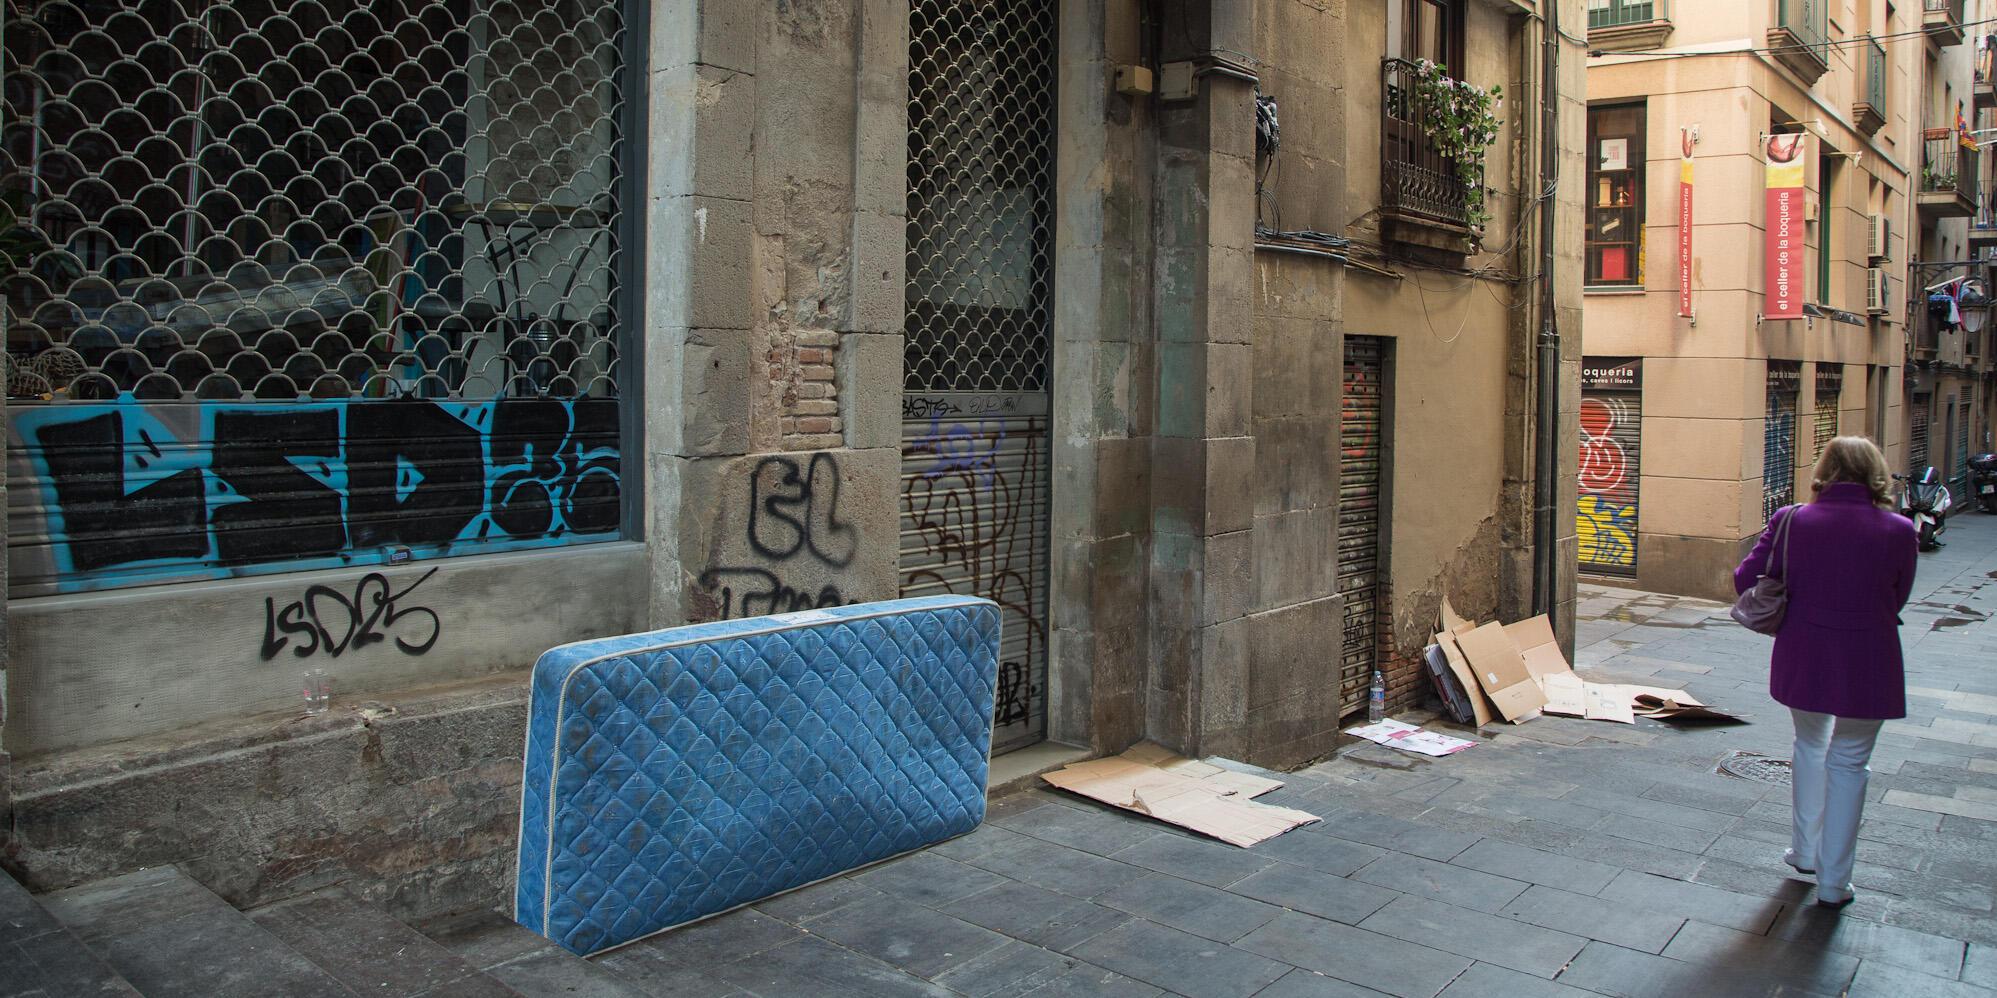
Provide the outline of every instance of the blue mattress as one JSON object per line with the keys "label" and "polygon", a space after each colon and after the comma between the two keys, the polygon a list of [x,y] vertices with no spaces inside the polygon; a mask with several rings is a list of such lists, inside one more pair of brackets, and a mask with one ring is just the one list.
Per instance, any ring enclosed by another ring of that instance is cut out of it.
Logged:
{"label": "blue mattress", "polygon": [[580,955],[594,953],[970,831],[983,820],[1000,625],[997,605],[981,598],[940,596],[704,624],[565,645],[543,654],[534,668],[526,739],[515,920]]}

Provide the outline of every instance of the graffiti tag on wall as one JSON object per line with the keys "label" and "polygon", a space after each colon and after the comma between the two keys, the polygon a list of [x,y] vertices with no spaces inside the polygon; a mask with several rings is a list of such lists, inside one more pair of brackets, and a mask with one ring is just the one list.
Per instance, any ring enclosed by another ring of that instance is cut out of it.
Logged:
{"label": "graffiti tag on wall", "polygon": [[696,584],[716,598],[718,618],[729,619],[842,605],[848,602],[835,584],[797,585],[786,579],[804,569],[817,573],[847,568],[856,557],[859,539],[856,529],[839,519],[840,473],[836,457],[820,451],[803,461],[787,456],[769,456],[757,462],[750,473],[744,539],[750,550],[766,564],[713,566],[700,574]]}
{"label": "graffiti tag on wall", "polygon": [[[323,584],[311,585],[300,598],[279,609],[272,598],[265,598],[265,630],[259,656],[266,662],[290,646],[294,657],[307,657],[321,651],[333,658],[393,638],[394,646],[405,654],[419,656],[430,650],[441,635],[441,619],[432,608],[408,605],[406,598],[438,571],[434,568],[398,591],[382,573],[370,573],[359,579],[350,594]],[[408,618],[427,622],[427,630],[417,624],[407,633],[419,636],[416,641],[395,633],[399,623]]]}
{"label": "graffiti tag on wall", "polygon": [[1579,413],[1581,436],[1578,476],[1577,527],[1580,561],[1591,566],[1634,568],[1637,554],[1637,509],[1632,468],[1617,435],[1630,432],[1639,416],[1627,400],[1619,398],[1589,397],[1582,400]]}
{"label": "graffiti tag on wall", "polygon": [[20,408],[11,413],[29,471],[42,497],[47,572],[61,591],[134,584],[169,577],[242,575],[541,546],[614,536],[621,520],[617,401],[512,399],[480,403],[413,400],[350,400],[291,403],[141,403],[127,399],[116,403]]}
{"label": "graffiti tag on wall", "polygon": [[956,402],[909,397],[903,401],[906,421],[927,420],[927,429],[904,438],[903,527],[915,536],[904,543],[901,591],[905,595],[945,592],[982,596],[1001,605],[1008,638],[999,668],[994,721],[999,727],[1028,723],[1045,695],[1044,680],[1037,676],[1031,662],[1045,654],[1046,631],[1036,592],[1041,585],[1036,545],[1045,542],[1034,513],[1044,487],[1046,426],[1041,418],[978,418],[982,414],[1007,412],[1004,396],[970,414]]}

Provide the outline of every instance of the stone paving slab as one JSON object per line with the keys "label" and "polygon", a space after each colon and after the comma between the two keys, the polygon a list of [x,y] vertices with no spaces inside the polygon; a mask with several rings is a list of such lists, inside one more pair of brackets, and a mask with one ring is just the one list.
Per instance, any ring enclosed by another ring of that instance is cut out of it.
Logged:
{"label": "stone paving slab", "polygon": [[1456,756],[1432,760],[1365,744],[1296,774],[1267,801],[1307,809],[1325,819],[1245,851],[1053,790],[1031,790],[992,804],[986,825],[968,836],[596,959],[645,995],[956,995],[993,998],[1189,996],[1193,998],[1527,998],[1870,995],[1997,998],[1997,669],[1997,518],[1964,517],[1941,553],[1925,556],[1904,636],[1915,715],[1881,735],[1855,872],[1859,902],[1837,914],[1810,906],[1811,884],[1778,862],[1789,833],[1788,789],[1715,774],[1716,762],[1732,749],[1788,756],[1788,712],[1766,696],[1768,640],[1731,624],[1718,604],[1590,586],[1581,591],[1582,671],[1676,685],[1752,719],[1746,726],[1677,728],[1645,719],[1632,727],[1559,717],[1475,731],[1429,722],[1480,744]]}

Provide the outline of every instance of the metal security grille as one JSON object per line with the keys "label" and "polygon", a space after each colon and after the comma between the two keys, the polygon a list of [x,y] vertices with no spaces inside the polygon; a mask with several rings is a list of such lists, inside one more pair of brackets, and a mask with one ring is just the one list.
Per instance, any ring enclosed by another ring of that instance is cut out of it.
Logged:
{"label": "metal security grille", "polygon": [[1056,7],[1052,0],[973,4],[957,0],[914,0],[910,12],[909,157],[905,387],[910,392],[1040,392],[1049,386],[1050,262]]}
{"label": "metal security grille", "polygon": [[1642,393],[1638,391],[1583,390],[1580,406],[1581,454],[1578,475],[1577,522],[1579,561],[1591,573],[1634,577],[1637,571]]}
{"label": "metal security grille", "polygon": [[1929,431],[1932,395],[1920,394],[1912,397],[1910,404],[1909,473],[1917,478],[1929,465]]}
{"label": "metal security grille", "polygon": [[10,550],[12,595],[485,550],[614,534],[619,522],[617,389],[623,25],[618,4],[591,0],[129,0],[123,3],[9,3],[5,6],[6,126],[0,145],[0,250],[7,257],[5,375],[16,446]]}
{"label": "metal security grille", "polygon": [[1762,513],[1764,522],[1772,518],[1775,511],[1794,502],[1795,462],[1797,435],[1798,396],[1795,367],[1769,362],[1764,443],[1764,471]]}
{"label": "metal security grille", "polygon": [[909,163],[902,466],[901,593],[907,597],[948,592],[985,596],[1002,607],[1002,647],[995,712],[994,751],[1016,749],[1045,738],[1047,707],[1047,604],[1050,519],[1050,266],[1056,6],[1052,0],[1001,3],[916,0],[910,6]]}
{"label": "metal security grille", "polygon": [[1383,466],[1384,386],[1384,348],[1380,337],[1347,336],[1344,341],[1340,436],[1341,445],[1337,545],[1337,584],[1344,601],[1340,685],[1341,714],[1362,708],[1377,661]]}
{"label": "metal security grille", "polygon": [[1842,365],[1820,364],[1816,376],[1813,430],[1814,458],[1821,458],[1828,444],[1838,433],[1842,386]]}

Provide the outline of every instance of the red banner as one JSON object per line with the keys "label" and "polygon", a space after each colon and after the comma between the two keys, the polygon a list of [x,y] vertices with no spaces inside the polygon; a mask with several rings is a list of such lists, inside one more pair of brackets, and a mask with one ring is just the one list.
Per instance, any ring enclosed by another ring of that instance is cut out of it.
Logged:
{"label": "red banner", "polygon": [[1690,128],[1681,128],[1681,167],[1680,171],[1678,235],[1679,317],[1693,317],[1692,292],[1693,161],[1692,152],[1694,141]]}
{"label": "red banner", "polygon": [[1805,293],[1803,271],[1804,245],[1804,191],[1808,138],[1802,133],[1768,135],[1765,142],[1766,172],[1766,257],[1763,318],[1773,320],[1802,318]]}

